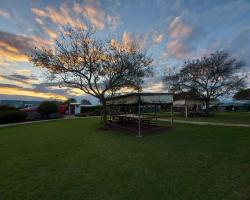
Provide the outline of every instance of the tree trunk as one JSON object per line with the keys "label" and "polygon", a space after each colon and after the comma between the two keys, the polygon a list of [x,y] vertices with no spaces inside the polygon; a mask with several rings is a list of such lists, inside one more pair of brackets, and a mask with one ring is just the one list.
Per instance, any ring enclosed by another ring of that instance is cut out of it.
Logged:
{"label": "tree trunk", "polygon": [[205,101],[206,109],[206,113],[209,114],[210,110],[209,111],[210,103],[210,99],[206,99]]}
{"label": "tree trunk", "polygon": [[103,120],[104,128],[106,128],[107,124],[107,108],[106,101],[105,97],[102,97],[103,112]]}

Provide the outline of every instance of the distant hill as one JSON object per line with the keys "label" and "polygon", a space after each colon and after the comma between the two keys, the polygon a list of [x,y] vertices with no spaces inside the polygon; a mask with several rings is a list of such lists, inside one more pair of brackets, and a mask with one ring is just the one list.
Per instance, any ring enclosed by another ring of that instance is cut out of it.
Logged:
{"label": "distant hill", "polygon": [[17,108],[19,108],[30,107],[39,105],[42,102],[40,101],[33,101],[17,100],[0,100],[0,105],[8,105],[13,106]]}

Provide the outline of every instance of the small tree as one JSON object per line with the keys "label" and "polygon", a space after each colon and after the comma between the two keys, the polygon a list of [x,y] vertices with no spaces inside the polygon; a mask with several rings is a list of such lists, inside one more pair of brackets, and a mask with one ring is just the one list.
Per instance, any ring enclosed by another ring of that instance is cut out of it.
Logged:
{"label": "small tree", "polygon": [[199,59],[191,60],[187,61],[179,72],[164,77],[164,82],[170,86],[170,89],[175,92],[184,92],[191,91],[196,96],[202,99],[206,102],[206,109],[208,113],[211,99],[216,99],[221,96],[228,94],[244,86],[244,82],[245,76],[239,72],[244,65],[244,63],[233,58],[225,51],[218,51],[208,56]]}
{"label": "small tree", "polygon": [[99,99],[103,106],[104,116],[103,118],[105,126],[107,121],[106,98],[107,95],[123,88],[138,89],[140,88],[143,81],[143,78],[151,73],[151,64],[153,60],[147,55],[146,51],[140,48],[135,42],[128,43],[125,44],[116,40],[101,40],[94,37],[94,31],[90,26],[86,29],[77,27],[79,28],[65,28],[58,40],[55,43],[54,49],[42,48],[35,48],[30,57],[30,61],[37,67],[45,69],[50,75],[51,80],[58,82],[65,86],[82,90],[84,93],[89,94]]}
{"label": "small tree", "polygon": [[42,117],[49,118],[50,115],[53,114],[54,114],[59,112],[58,103],[53,101],[45,101],[43,102],[38,106],[37,111],[40,115],[41,114]]}
{"label": "small tree", "polygon": [[235,94],[233,98],[239,100],[250,100],[250,88],[246,89],[242,89]]}

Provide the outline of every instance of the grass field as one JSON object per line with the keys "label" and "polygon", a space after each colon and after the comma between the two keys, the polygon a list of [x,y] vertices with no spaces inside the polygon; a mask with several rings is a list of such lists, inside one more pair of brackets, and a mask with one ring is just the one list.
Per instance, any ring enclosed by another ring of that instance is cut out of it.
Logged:
{"label": "grass field", "polygon": [[0,199],[19,199],[85,199],[116,199],[151,199],[189,200],[199,199],[204,200],[221,199],[230,200],[249,199],[250,195],[250,132],[249,128],[189,125],[177,125],[176,129],[170,132],[148,136],[140,139],[117,131],[101,131],[99,118],[82,119],[47,122],[37,124],[4,128],[0,128]]}
{"label": "grass field", "polygon": [[[250,112],[211,112],[211,115],[208,117],[188,117],[187,119],[185,118],[183,113],[174,113],[174,118],[180,120],[196,121],[213,122],[227,123],[244,124],[250,124]],[[170,117],[170,113],[166,112],[160,112],[162,113],[158,113],[158,116],[162,118],[168,118]]]}

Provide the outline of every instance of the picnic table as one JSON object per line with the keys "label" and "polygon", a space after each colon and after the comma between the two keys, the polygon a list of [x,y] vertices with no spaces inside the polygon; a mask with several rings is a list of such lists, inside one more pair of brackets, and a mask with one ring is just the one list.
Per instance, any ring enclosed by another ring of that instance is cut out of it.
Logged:
{"label": "picnic table", "polygon": [[151,123],[150,122],[151,119],[156,119],[156,116],[148,115],[139,115],[141,116],[134,114],[122,114],[114,116],[120,121],[123,122],[136,122],[140,120],[143,122]]}

